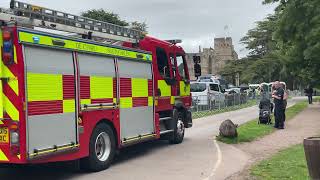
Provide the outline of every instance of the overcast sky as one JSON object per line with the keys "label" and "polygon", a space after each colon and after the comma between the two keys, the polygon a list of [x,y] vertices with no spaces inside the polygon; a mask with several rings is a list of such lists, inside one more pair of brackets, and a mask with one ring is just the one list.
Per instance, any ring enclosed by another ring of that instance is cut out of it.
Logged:
{"label": "overcast sky", "polygon": [[[275,6],[269,5],[262,5],[262,0],[21,0],[21,1],[71,13],[78,14],[88,9],[101,8],[119,14],[121,18],[130,21],[145,21],[149,27],[149,34],[162,39],[183,39],[182,45],[187,52],[197,52],[200,47],[213,47],[213,41],[214,37],[232,36],[236,51],[237,51],[240,57],[244,57],[247,52],[242,44],[239,43],[240,38],[244,36],[249,29],[253,28],[256,21],[262,20],[269,14],[273,12]],[[0,7],[8,7],[10,0],[0,0]]]}

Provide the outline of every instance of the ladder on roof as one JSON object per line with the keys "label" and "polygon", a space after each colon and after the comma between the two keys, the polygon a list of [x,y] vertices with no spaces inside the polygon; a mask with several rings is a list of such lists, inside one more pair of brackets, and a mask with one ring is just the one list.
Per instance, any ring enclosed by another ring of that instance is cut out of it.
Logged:
{"label": "ladder on roof", "polygon": [[82,36],[82,38],[91,39],[108,42],[129,42],[136,43],[143,38],[144,34],[143,32],[126,27],[120,26],[113,24],[84,17],[74,15],[30,4],[14,0],[11,0],[10,5],[10,9],[0,9],[0,20],[8,21],[12,21],[18,25],[23,27],[27,27],[32,28],[37,27],[73,33],[77,34]]}

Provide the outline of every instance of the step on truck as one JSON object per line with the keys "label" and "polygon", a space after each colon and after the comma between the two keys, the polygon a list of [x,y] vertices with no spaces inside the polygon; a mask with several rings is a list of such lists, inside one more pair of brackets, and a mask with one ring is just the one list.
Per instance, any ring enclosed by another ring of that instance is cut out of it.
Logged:
{"label": "step on truck", "polygon": [[33,164],[78,160],[83,168],[93,171],[98,171],[108,168],[112,161],[116,151],[122,148],[146,141],[158,139],[166,139],[175,144],[183,142],[185,129],[192,126],[190,86],[189,74],[186,63],[184,50],[176,45],[179,41],[163,41],[146,35],[142,32],[136,30],[25,3],[11,0],[10,9],[0,9],[0,159],[0,165]]}

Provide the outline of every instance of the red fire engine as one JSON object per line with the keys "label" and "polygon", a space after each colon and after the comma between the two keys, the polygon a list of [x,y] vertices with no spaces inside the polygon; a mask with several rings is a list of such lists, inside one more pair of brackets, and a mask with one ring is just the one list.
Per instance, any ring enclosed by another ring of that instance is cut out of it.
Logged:
{"label": "red fire engine", "polygon": [[177,41],[164,41],[144,35],[139,31],[99,21],[16,1],[11,1],[10,9],[0,9],[0,16],[1,27],[0,32],[0,134],[0,164],[30,164],[76,160],[80,160],[82,166],[88,170],[97,171],[105,169],[110,165],[117,150],[127,146],[150,140],[162,138],[166,139],[173,143],[182,143],[186,128],[192,127],[190,87],[189,75],[186,63],[184,50],[176,45]]}

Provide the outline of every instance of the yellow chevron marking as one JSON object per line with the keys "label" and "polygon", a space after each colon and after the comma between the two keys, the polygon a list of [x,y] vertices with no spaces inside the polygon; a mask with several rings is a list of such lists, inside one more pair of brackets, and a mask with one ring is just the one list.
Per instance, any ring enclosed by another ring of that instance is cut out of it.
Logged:
{"label": "yellow chevron marking", "polygon": [[2,63],[1,64],[3,73],[2,71],[2,77],[9,78],[8,85],[10,86],[17,96],[19,95],[18,82],[17,78],[14,75],[9,69],[9,68]]}
{"label": "yellow chevron marking", "polygon": [[[3,95],[2,91],[3,93],[2,80],[0,80],[0,118],[3,118],[4,117],[3,114],[4,109],[3,104],[3,98],[2,95]],[[4,124],[3,123],[0,119],[0,124]]]}
{"label": "yellow chevron marking", "polygon": [[19,112],[16,108],[11,102],[6,95],[3,94],[4,106],[5,112],[10,116],[12,120],[17,121],[19,121]]}
{"label": "yellow chevron marking", "polygon": [[21,159],[21,155],[17,155],[18,159]]}
{"label": "yellow chevron marking", "polygon": [[8,161],[8,159],[1,149],[0,150],[0,161]]}
{"label": "yellow chevron marking", "polygon": [[17,56],[16,47],[14,45],[14,61],[16,65],[17,63]]}

